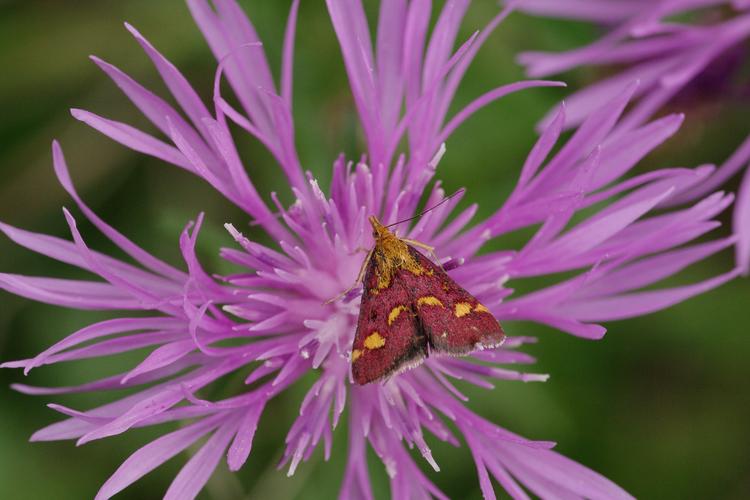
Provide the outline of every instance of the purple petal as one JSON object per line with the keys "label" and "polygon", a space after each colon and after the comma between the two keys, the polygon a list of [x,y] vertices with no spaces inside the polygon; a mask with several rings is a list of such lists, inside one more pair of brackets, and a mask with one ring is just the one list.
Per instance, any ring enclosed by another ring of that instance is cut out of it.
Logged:
{"label": "purple petal", "polygon": [[185,158],[176,148],[145,133],[127,124],[107,119],[90,112],[79,109],[71,109],[71,114],[75,119],[79,120],[115,141],[133,150],[149,155],[180,167],[192,172],[192,168]]}
{"label": "purple petal", "polygon": [[58,142],[54,141],[52,146],[54,167],[60,183],[75,201],[90,221],[114,243],[134,259],[152,271],[182,283],[186,279],[186,275],[146,252],[102,220],[81,200],[76,191],[70,178],[67,165],[61,148]]}
{"label": "purple petal", "polygon": [[217,168],[220,163],[200,135],[168,103],[142,86],[129,76],[114,66],[92,55],[92,60],[108,75],[133,103],[161,132],[168,135],[170,122],[178,129],[183,136],[187,137],[200,156],[212,168]]}
{"label": "purple petal", "polygon": [[736,257],[736,263],[746,277],[750,272],[750,168],[747,169],[737,195],[737,199],[733,216],[733,228],[738,237]]}
{"label": "purple petal", "polygon": [[237,428],[237,418],[231,418],[221,426],[203,446],[188,462],[180,471],[171,484],[164,497],[165,500],[190,500],[196,497],[207,481],[218,464]]}
{"label": "purple petal", "polygon": [[293,62],[295,37],[296,31],[298,12],[300,0],[293,0],[286,26],[283,47],[281,85],[281,96],[289,108],[292,108]]}
{"label": "purple petal", "polygon": [[255,433],[257,429],[258,423],[265,405],[259,404],[247,409],[240,423],[235,437],[229,449],[227,456],[228,466],[231,471],[238,471],[246,461],[250,453]]}
{"label": "purple petal", "polygon": [[204,139],[209,137],[202,120],[211,116],[208,110],[195,91],[178,69],[160,53],[130,24],[125,23],[125,27],[136,39],[152,61],[166,85],[183,110],[191,120],[193,124],[201,133]]}
{"label": "purple petal", "polygon": [[735,238],[724,239],[680,249],[644,259],[625,266],[586,286],[581,293],[575,295],[580,298],[587,297],[604,296],[645,287],[669,277],[675,274],[692,264],[726,248],[735,243]]}
{"label": "purple petal", "polygon": [[167,434],[145,445],[132,454],[101,487],[96,496],[96,500],[107,500],[159,466],[189,447],[199,439],[220,425],[223,415],[206,418],[189,426]]}
{"label": "purple petal", "polygon": [[157,330],[165,328],[178,328],[186,326],[184,320],[166,317],[147,317],[143,318],[119,318],[96,323],[83,328],[68,336],[41,353],[34,358],[34,365],[44,364],[47,358],[79,344],[97,339],[103,336],[140,330]]}
{"label": "purple petal", "polygon": [[41,302],[84,310],[105,310],[109,309],[136,310],[143,309],[142,303],[107,283],[85,281],[81,280],[68,280],[32,277],[0,273],[0,288],[4,289],[17,295]]}
{"label": "purple petal", "polygon": [[[632,500],[633,497],[615,484],[597,473],[580,465],[553,451],[534,449],[522,445],[510,444],[507,447],[509,452],[505,457],[509,470],[524,481],[530,489],[543,497],[545,493],[557,495],[564,495],[566,491],[581,497],[599,500],[611,500],[615,499]],[[542,493],[536,486],[553,486]],[[544,482],[537,482],[540,477]]]}
{"label": "purple petal", "polygon": [[605,146],[602,152],[602,160],[594,174],[591,188],[592,190],[605,185],[621,176],[630,169],[655,148],[673,135],[680,128],[685,116],[681,114],[673,114],[652,122],[640,128],[625,134]]}
{"label": "purple petal", "polygon": [[583,321],[610,321],[648,314],[670,306],[717,287],[740,275],[739,270],[734,270],[696,284],[680,287],[600,298],[591,298],[584,301],[568,304],[563,307],[565,312]]}
{"label": "purple petal", "polygon": [[560,3],[559,0],[525,0],[519,3],[518,8],[525,12],[547,16],[593,21],[604,23],[612,23],[626,19],[642,11],[644,7],[650,5],[650,0],[630,0],[626,1],[618,0],[568,0],[564,3]]}
{"label": "purple petal", "polygon": [[499,87],[484,94],[473,101],[456,114],[444,127],[437,138],[434,143],[436,147],[440,144],[446,141],[456,128],[477,111],[493,101],[501,98],[515,92],[529,88],[542,87],[564,87],[567,85],[563,82],[538,80],[525,81],[517,82]]}
{"label": "purple petal", "polygon": [[192,339],[188,339],[168,343],[159,347],[152,352],[140,363],[123,377],[121,382],[124,383],[137,376],[169,365],[182,358],[192,351],[196,350],[196,346]]}

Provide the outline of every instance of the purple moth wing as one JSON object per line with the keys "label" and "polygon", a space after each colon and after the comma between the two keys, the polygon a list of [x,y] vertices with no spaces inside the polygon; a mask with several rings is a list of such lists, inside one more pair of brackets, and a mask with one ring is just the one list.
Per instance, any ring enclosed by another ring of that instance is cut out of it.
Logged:
{"label": "purple moth wing", "polygon": [[412,298],[404,278],[413,275],[408,271],[400,270],[386,288],[378,289],[378,281],[376,259],[372,258],[368,265],[364,280],[359,316],[352,351],[352,374],[355,382],[361,385],[382,379],[407,367],[416,366],[427,354],[427,339],[421,329],[412,305]]}
{"label": "purple moth wing", "polygon": [[409,244],[409,252],[424,269],[428,272],[420,276],[405,276],[412,299],[413,308],[416,313],[422,330],[427,336],[431,349],[437,352],[454,355],[465,355],[477,349],[500,346],[506,337],[501,326],[487,308],[446,274],[440,267],[432,262]]}

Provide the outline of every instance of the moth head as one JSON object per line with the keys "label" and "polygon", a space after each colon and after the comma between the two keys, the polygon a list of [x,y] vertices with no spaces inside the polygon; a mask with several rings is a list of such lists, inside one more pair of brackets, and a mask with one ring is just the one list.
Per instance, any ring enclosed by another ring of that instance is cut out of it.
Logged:
{"label": "moth head", "polygon": [[379,221],[375,215],[370,215],[368,219],[373,229],[373,234],[372,232],[373,237],[377,240],[382,238],[391,232],[384,226]]}

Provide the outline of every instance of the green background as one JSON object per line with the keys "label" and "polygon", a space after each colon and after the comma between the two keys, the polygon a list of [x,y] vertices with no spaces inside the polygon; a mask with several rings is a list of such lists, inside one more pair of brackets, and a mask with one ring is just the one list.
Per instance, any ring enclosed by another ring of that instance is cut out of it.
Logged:
{"label": "green background", "polygon": [[[527,349],[540,360],[531,370],[553,375],[547,384],[498,383],[495,391],[471,390],[471,407],[502,426],[531,438],[556,440],[559,451],[607,476],[640,498],[750,498],[750,398],[747,388],[750,339],[746,338],[750,289],[748,280],[737,280],[719,289],[655,315],[607,324],[609,332],[603,341],[589,342],[529,324],[506,325],[512,333],[539,335],[541,342]],[[67,108],[78,107],[153,130],[112,84],[86,57],[90,52],[110,61],[165,97],[167,93],[144,53],[120,24],[130,21],[188,76],[204,98],[209,98],[215,63],[182,1],[0,1],[0,220],[35,231],[68,237],[60,207],[74,205],[53,178],[49,146],[53,137],[62,141],[79,192],[102,217],[156,255],[180,264],[176,240],[184,224],[202,210],[208,217],[199,241],[199,253],[209,271],[225,269],[214,252],[218,246],[233,244],[221,226],[226,220],[243,227],[244,215],[195,177],[117,145],[71,118]],[[56,401],[82,410],[109,400],[105,394],[31,398],[9,390],[8,384],[21,381],[38,385],[69,385],[116,372],[143,354],[128,356],[35,369],[26,380],[20,371],[0,370],[0,498],[89,498],[134,449],[168,430],[168,426],[136,431],[76,448],[72,442],[27,443],[31,432],[60,418],[44,404]],[[337,44],[322,1],[302,3],[295,67],[295,115],[299,150],[304,163],[327,186],[331,161],[340,150],[356,156],[362,146]],[[466,185],[468,198],[481,204],[480,216],[490,213],[508,194],[534,138],[533,125],[566,91],[558,89],[530,90],[487,107],[455,133],[438,172],[449,191]],[[275,469],[287,431],[297,413],[307,380],[268,406],[250,460],[236,476],[229,473],[223,462],[202,494],[202,498],[332,498],[339,489],[345,458],[345,427],[336,430],[333,458],[326,464],[319,449],[291,480]],[[466,103],[485,89],[522,78],[513,56],[523,49],[565,49],[597,36],[590,26],[513,16],[489,39],[460,90],[456,103]],[[687,103],[688,123],[675,138],[648,158],[643,167],[690,166],[723,160],[747,133],[747,104],[700,99]],[[0,358],[5,360],[29,357],[74,330],[104,316],[33,303],[2,292],[0,299]],[[444,472],[427,474],[452,498],[480,498],[473,463],[465,448],[456,451],[431,439],[430,444]],[[267,1],[246,2],[276,70],[288,2]],[[0,271],[69,277],[82,274],[18,248],[3,237],[0,243]],[[250,140],[240,142],[248,170],[262,192],[284,188],[270,157]],[[122,498],[160,497],[185,459],[183,454],[121,493]],[[686,271],[668,284],[683,284],[724,272],[733,265],[729,250]],[[496,9],[491,1],[472,7],[463,25],[462,38],[483,24]],[[119,254],[74,210],[86,239],[94,248]],[[378,498],[387,498],[387,482],[379,461],[370,458]],[[591,70],[563,76],[574,90],[602,73]],[[508,246],[518,246],[528,234],[504,240]]]}

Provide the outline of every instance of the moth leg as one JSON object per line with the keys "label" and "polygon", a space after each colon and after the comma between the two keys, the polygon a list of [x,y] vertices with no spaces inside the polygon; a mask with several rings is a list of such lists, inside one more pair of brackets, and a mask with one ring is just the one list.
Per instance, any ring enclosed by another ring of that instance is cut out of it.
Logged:
{"label": "moth leg", "polygon": [[435,247],[426,244],[416,240],[406,239],[402,239],[402,241],[417,247],[425,250],[430,256],[435,263],[445,272],[446,272],[442,265],[442,264],[437,256],[434,251]]}
{"label": "moth leg", "polygon": [[402,238],[401,240],[412,245],[423,249],[428,251],[429,252],[433,252],[435,248],[435,247],[431,246],[419,241],[405,238]]}
{"label": "moth leg", "polygon": [[328,300],[323,303],[325,305],[329,304],[338,300],[344,296],[360,284],[363,280],[367,265],[371,259],[374,251],[374,248],[369,250],[367,255],[362,264],[360,270],[356,279],[352,286],[342,292],[336,296]]}

